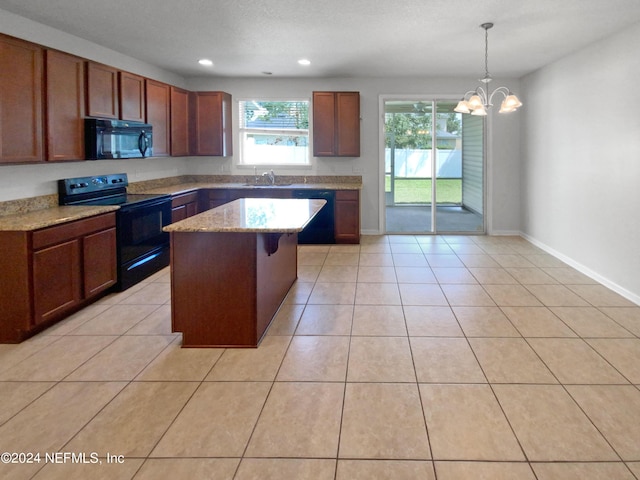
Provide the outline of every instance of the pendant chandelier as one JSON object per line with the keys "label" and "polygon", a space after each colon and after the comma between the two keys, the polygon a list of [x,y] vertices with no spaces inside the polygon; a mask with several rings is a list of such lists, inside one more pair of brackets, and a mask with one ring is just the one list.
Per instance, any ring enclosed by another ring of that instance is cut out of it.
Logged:
{"label": "pendant chandelier", "polygon": [[491,92],[489,88],[489,84],[492,80],[488,70],[488,30],[493,27],[493,23],[484,23],[479,26],[485,30],[485,76],[478,80],[484,84],[484,88],[480,85],[474,90],[466,92],[464,96],[458,103],[454,111],[461,113],[470,113],[471,115],[486,116],[489,108],[493,106],[492,102],[494,96],[498,93],[502,94],[504,98],[500,108],[499,113],[509,113],[514,111],[522,105],[521,101],[506,87],[502,86],[497,88]]}

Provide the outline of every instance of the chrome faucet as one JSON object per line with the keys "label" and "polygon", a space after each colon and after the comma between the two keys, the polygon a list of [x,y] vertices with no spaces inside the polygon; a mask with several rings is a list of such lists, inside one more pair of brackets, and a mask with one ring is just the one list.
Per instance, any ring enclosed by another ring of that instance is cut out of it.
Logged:
{"label": "chrome faucet", "polygon": [[265,176],[268,178],[271,185],[275,185],[275,179],[276,181],[275,175],[273,170],[270,170],[270,172],[265,172],[261,175],[264,177]]}

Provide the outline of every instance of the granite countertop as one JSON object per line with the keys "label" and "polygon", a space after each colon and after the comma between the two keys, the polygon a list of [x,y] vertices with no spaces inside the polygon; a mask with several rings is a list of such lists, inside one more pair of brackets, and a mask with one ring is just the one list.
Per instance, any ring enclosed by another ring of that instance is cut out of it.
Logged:
{"label": "granite countertop", "polygon": [[251,185],[244,183],[220,182],[200,182],[190,183],[170,185],[144,190],[144,193],[167,194],[173,195],[191,192],[200,189],[245,189],[249,190],[262,189],[304,189],[327,190],[358,190],[362,189],[362,184],[357,182],[349,183],[293,183],[269,185],[260,184],[258,185]]}
{"label": "granite countertop", "polygon": [[[169,194],[173,195],[195,191],[199,189],[262,189],[266,188],[285,189],[358,190],[362,189],[362,179],[358,176],[278,176],[275,185],[263,185],[264,178],[258,177],[259,185],[252,185],[255,176],[203,175],[173,177],[132,183],[127,189],[129,193]],[[0,202],[0,231],[29,231],[56,225],[117,210],[118,206],[58,206],[58,194],[43,195],[43,196]]]}
{"label": "granite countertop", "polygon": [[172,224],[164,228],[164,232],[201,232],[272,233],[293,233],[301,231],[313,217],[325,205],[326,201],[318,199],[282,199],[260,198],[242,198]]}
{"label": "granite countertop", "polygon": [[58,206],[24,213],[0,216],[0,231],[30,231],[61,224],[93,216],[118,210],[119,206]]}

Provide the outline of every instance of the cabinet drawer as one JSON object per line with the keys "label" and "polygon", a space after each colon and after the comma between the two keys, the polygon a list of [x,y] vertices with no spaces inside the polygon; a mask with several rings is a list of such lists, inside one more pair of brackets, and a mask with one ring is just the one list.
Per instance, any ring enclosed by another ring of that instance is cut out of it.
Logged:
{"label": "cabinet drawer", "polygon": [[172,197],[172,208],[178,207],[184,205],[188,203],[195,202],[198,200],[198,193],[197,191],[191,192],[183,194],[176,195]]}
{"label": "cabinet drawer", "polygon": [[226,189],[210,189],[212,190],[207,190],[208,198],[211,199],[227,199],[228,197],[228,190]]}
{"label": "cabinet drawer", "polygon": [[359,191],[357,190],[337,190],[336,193],[336,200],[341,201],[357,201],[359,197]]}
{"label": "cabinet drawer", "polygon": [[55,244],[59,243],[91,233],[97,231],[110,228],[115,226],[115,213],[109,213],[71,222],[56,226],[34,231],[32,235],[33,245],[34,250],[40,249]]}

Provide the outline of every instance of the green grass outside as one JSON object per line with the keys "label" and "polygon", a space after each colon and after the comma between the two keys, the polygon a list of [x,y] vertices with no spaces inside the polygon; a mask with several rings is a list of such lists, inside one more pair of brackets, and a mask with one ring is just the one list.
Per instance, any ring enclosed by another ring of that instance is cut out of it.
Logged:
{"label": "green grass outside", "polygon": [[[395,203],[431,203],[431,198],[432,178],[396,178],[394,183],[395,189]],[[462,183],[461,179],[436,179],[436,196],[437,203],[449,203],[460,204],[462,200]],[[391,178],[388,174],[385,178],[385,192],[391,192]]]}

